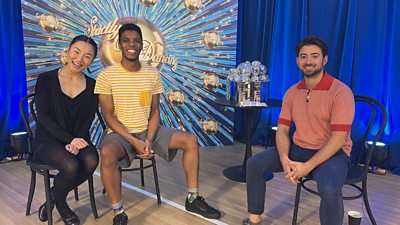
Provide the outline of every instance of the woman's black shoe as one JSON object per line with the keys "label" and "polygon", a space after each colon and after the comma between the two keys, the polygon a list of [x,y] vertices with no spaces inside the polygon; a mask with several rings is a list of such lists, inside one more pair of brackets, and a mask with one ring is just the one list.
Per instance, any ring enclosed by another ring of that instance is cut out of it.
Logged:
{"label": "woman's black shoe", "polygon": [[[45,203],[41,205],[38,211],[38,216],[40,221],[42,222],[46,222],[48,219],[46,207],[46,201]],[[55,205],[55,202],[53,190],[51,187],[50,192],[50,202],[51,210],[53,210]]]}
{"label": "woman's black shoe", "polygon": [[80,221],[78,217],[76,216],[78,215],[74,215],[74,216],[67,218],[62,218],[65,224],[66,225],[79,225],[80,223]]}
{"label": "woman's black shoe", "polygon": [[67,209],[58,210],[63,221],[65,225],[79,225],[80,223],[80,221],[78,217],[71,209],[67,208]]}

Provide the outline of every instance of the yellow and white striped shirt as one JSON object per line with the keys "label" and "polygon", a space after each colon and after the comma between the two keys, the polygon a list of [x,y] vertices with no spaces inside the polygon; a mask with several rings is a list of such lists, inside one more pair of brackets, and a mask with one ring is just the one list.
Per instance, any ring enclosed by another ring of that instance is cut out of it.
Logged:
{"label": "yellow and white striped shirt", "polygon": [[[96,94],[107,94],[112,95],[114,106],[114,113],[116,117],[127,129],[129,133],[138,133],[147,129],[151,103],[152,99],[152,95],[162,93],[163,89],[162,83],[159,71],[150,65],[143,63],[141,65],[141,69],[135,72],[128,71],[119,64],[115,64],[106,68],[100,72],[96,80],[96,84],[94,92]],[[107,133],[112,132],[109,129]]]}

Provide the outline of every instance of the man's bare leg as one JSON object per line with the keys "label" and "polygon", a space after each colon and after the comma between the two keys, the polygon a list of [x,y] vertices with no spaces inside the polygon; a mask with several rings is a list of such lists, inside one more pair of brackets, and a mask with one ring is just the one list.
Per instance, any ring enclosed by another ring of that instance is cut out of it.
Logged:
{"label": "man's bare leg", "polygon": [[122,158],[126,156],[126,153],[122,144],[115,140],[107,140],[102,144],[100,153],[101,157],[100,169],[101,175],[101,179],[104,187],[106,191],[111,204],[115,204],[121,201],[121,175],[117,166],[117,161]]}
{"label": "man's bare leg", "polygon": [[177,132],[172,135],[170,146],[170,149],[182,149],[183,151],[182,162],[183,168],[185,172],[187,182],[187,186],[189,189],[198,188],[198,182],[199,160],[199,149],[197,140],[196,136],[190,133],[182,132]]}
{"label": "man's bare leg", "polygon": [[217,219],[221,217],[221,213],[213,207],[209,206],[203,198],[199,196],[198,191],[198,184],[199,162],[199,150],[197,138],[196,136],[190,133],[182,132],[177,132],[172,135],[170,146],[169,145],[170,149],[182,149],[183,152],[182,161],[183,168],[185,172],[187,182],[188,192],[188,196],[186,199],[185,206],[186,210],[203,216],[207,218],[213,219]]}

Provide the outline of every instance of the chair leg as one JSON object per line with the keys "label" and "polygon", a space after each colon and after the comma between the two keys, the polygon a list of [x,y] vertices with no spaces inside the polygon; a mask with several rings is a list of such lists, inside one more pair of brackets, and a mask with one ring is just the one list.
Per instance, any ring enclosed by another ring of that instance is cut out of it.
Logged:
{"label": "chair leg", "polygon": [[90,200],[91,204],[91,208],[95,219],[98,219],[99,217],[97,211],[94,195],[94,188],[93,181],[93,177],[92,175],[88,178],[89,192]]}
{"label": "chair leg", "polygon": [[296,193],[294,209],[292,221],[292,225],[296,225],[297,223],[297,219],[299,204],[300,197],[301,191],[301,183],[298,183],[296,189]]}
{"label": "chair leg", "polygon": [[123,172],[121,167],[118,167],[120,175],[121,181],[119,184],[121,192],[122,194],[122,172]]}
{"label": "chair leg", "polygon": [[160,191],[159,186],[157,170],[156,165],[155,157],[154,156],[151,158],[152,162],[153,173],[155,184],[156,192],[158,204],[160,205],[161,203]]}
{"label": "chair leg", "polygon": [[78,188],[79,187],[74,188],[74,192],[75,200],[78,201],[79,201],[79,197]]}
{"label": "chair leg", "polygon": [[50,171],[46,170],[44,172],[45,193],[46,197],[46,206],[48,221],[48,225],[52,225],[53,224],[52,211],[50,200],[51,199],[50,192],[50,177],[49,172]]}
{"label": "chair leg", "polygon": [[144,174],[143,163],[143,159],[140,159],[140,169],[141,183],[142,186],[145,186],[144,179]]}
{"label": "chair leg", "polygon": [[369,217],[372,224],[372,225],[376,225],[377,224],[374,217],[371,209],[369,203],[367,192],[367,184],[366,180],[362,182],[363,196],[363,200]]}
{"label": "chair leg", "polygon": [[35,171],[31,169],[31,179],[29,191],[28,198],[28,200],[26,208],[26,214],[27,216],[30,215],[30,211],[33,198],[34,192],[35,192],[36,180],[36,173]]}

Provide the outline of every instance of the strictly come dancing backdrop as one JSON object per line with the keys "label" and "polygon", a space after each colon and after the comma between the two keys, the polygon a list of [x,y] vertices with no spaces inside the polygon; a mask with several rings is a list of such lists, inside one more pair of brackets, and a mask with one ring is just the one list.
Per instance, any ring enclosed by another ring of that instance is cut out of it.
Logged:
{"label": "strictly come dancing backdrop", "polygon": [[[159,69],[165,90],[159,99],[162,125],[197,134],[200,146],[233,144],[233,109],[214,104],[214,99],[225,97],[225,91],[226,77],[230,68],[235,67],[236,56],[237,13],[238,0],[21,0],[23,23],[28,92],[33,92],[37,76],[41,73],[60,67],[61,63],[65,63],[65,54],[70,42],[75,35],[84,34],[93,37],[99,46],[99,55],[91,66],[87,75],[96,78],[98,73],[104,68],[121,60],[121,54],[118,44],[118,28],[125,23],[134,23],[140,26],[143,32],[143,49],[140,59],[142,63],[147,63]],[[101,139],[102,133],[97,118],[92,131],[93,140],[98,144]]]}

